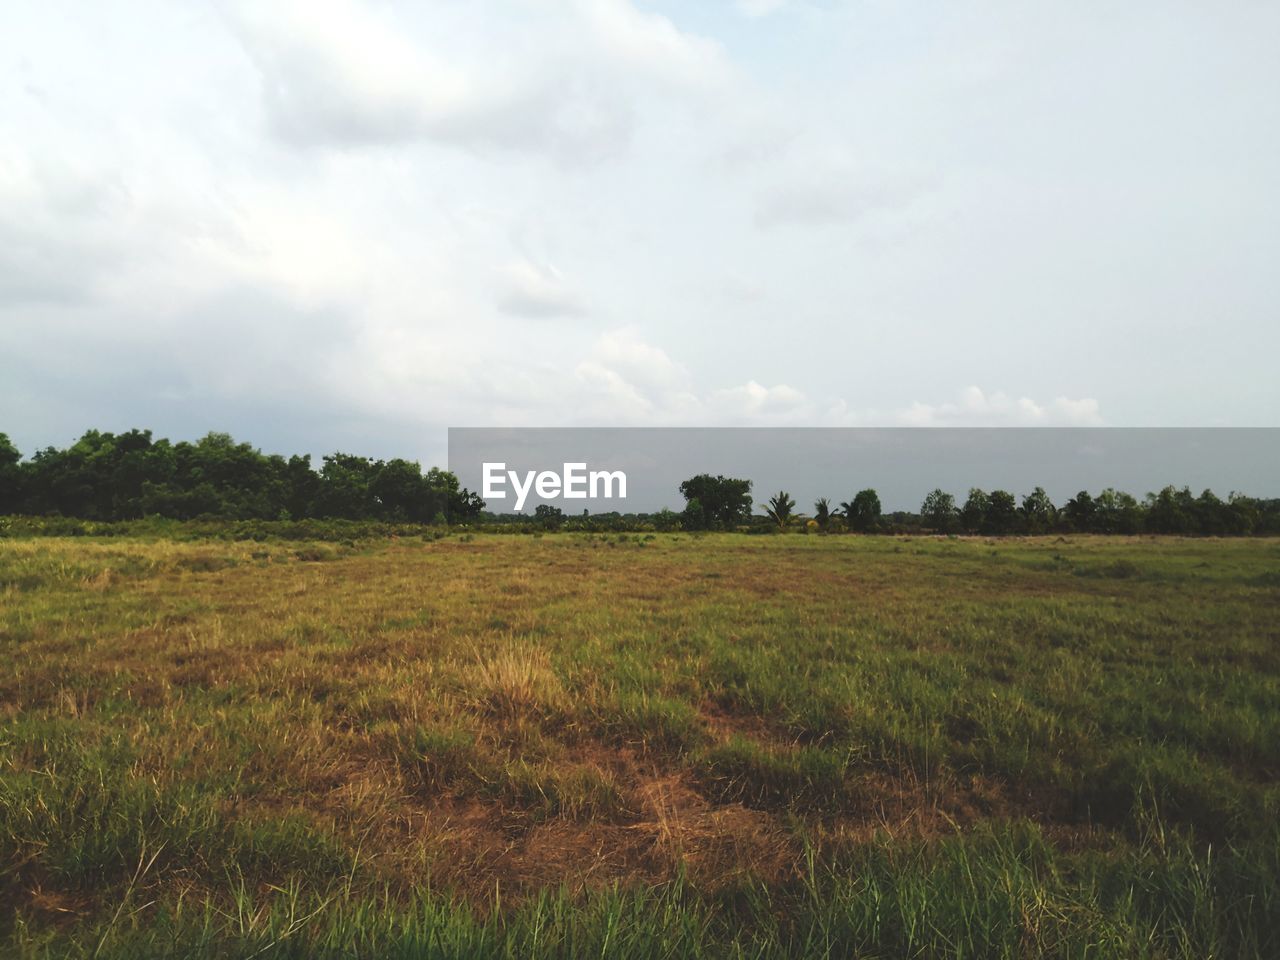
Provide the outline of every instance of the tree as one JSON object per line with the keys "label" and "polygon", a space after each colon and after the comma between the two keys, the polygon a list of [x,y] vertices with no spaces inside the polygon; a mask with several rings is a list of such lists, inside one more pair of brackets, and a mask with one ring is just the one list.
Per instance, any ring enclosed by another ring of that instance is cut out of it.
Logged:
{"label": "tree", "polygon": [[295,519],[301,519],[312,515],[320,484],[319,479],[311,467],[311,457],[307,454],[290,456],[283,466],[284,502],[284,510],[288,517]]}
{"label": "tree", "polygon": [[[1263,524],[1263,513],[1260,507],[1262,502],[1237,492],[1232,492],[1229,496],[1227,502],[1229,533],[1237,535],[1246,535],[1252,533],[1265,531],[1259,529]],[[1276,500],[1270,502],[1276,505]]]}
{"label": "tree", "polygon": [[1050,529],[1056,520],[1057,514],[1056,508],[1042,487],[1037,486],[1031,493],[1025,496],[1022,503],[1021,511],[1028,533],[1042,533]]}
{"label": "tree", "polygon": [[437,508],[446,514],[450,522],[466,522],[478,518],[486,505],[484,500],[477,494],[461,487],[457,476],[451,472],[434,467],[425,474],[426,485],[429,489],[444,496],[444,505]]}
{"label": "tree", "polygon": [[680,520],[680,514],[667,508],[663,508],[651,516],[651,520],[656,530],[665,532],[674,530],[678,528]]}
{"label": "tree", "polygon": [[485,507],[486,503],[479,494],[463,488],[449,497],[449,518],[454,522],[466,522],[478,518]]}
{"label": "tree", "polygon": [[1209,489],[1205,489],[1195,501],[1193,511],[1195,532],[1203,535],[1218,536],[1234,532],[1234,518],[1229,504],[1224,502]]}
{"label": "tree", "polygon": [[109,448],[110,436],[91,429],[64,451],[49,447],[36,452],[27,467],[32,512],[57,514],[95,519],[110,519],[110,496],[106,478],[97,475]]}
{"label": "tree", "polygon": [[378,462],[369,482],[369,492],[376,504],[377,516],[382,519],[397,521],[430,522],[441,510],[444,500],[428,488],[422,476],[419,464],[401,459],[393,459],[384,463]]}
{"label": "tree", "polygon": [[321,517],[360,519],[376,518],[379,507],[370,487],[381,465],[369,458],[339,453],[324,456],[320,474],[320,483],[314,515]]}
{"label": "tree", "polygon": [[795,505],[794,499],[785,491],[781,491],[770,499],[766,508],[766,513],[773,522],[781,529],[785,529],[792,515]]}
{"label": "tree", "polygon": [[1098,532],[1113,534],[1131,534],[1138,531],[1141,518],[1139,506],[1135,498],[1127,493],[1106,487],[1099,495],[1096,501],[1096,528]]}
{"label": "tree", "polygon": [[1188,487],[1178,490],[1171,486],[1166,486],[1158,494],[1148,493],[1146,500],[1146,528],[1152,532],[1166,534],[1187,534],[1195,532],[1195,517],[1196,507],[1195,500]]}
{"label": "tree", "polygon": [[1093,530],[1096,522],[1097,512],[1097,503],[1087,491],[1082,490],[1065,504],[1062,512],[1065,516],[1072,529],[1078,532],[1089,532]]}
{"label": "tree", "polygon": [[960,512],[960,519],[963,529],[969,533],[979,533],[987,526],[991,505],[991,499],[989,495],[979,488],[971,488],[965,503]]}
{"label": "tree", "polygon": [[710,525],[706,511],[699,498],[694,497],[687,499],[685,508],[680,515],[680,522],[682,529],[689,530],[709,529]]}
{"label": "tree", "polygon": [[849,502],[840,503],[848,529],[863,533],[871,532],[879,522],[882,510],[878,495],[874,489],[868,488],[858,492]]}
{"label": "tree", "polygon": [[564,515],[562,509],[550,504],[540,504],[535,507],[534,514],[534,520],[541,525],[553,529],[557,528],[564,522]]}
{"label": "tree", "polygon": [[989,504],[984,532],[989,534],[1000,535],[1007,535],[1015,532],[1017,528],[1019,519],[1016,499],[1012,493],[1002,490],[997,490],[990,493]]}
{"label": "tree", "polygon": [[12,443],[6,433],[0,433],[0,515],[17,512],[21,505],[23,490],[23,473],[20,463],[22,458],[20,452]]}
{"label": "tree", "polygon": [[682,482],[679,489],[687,502],[682,521],[686,529],[713,529],[729,527],[745,521],[751,516],[752,500],[750,495],[751,481],[724,477],[720,475],[701,474]]}
{"label": "tree", "polygon": [[953,495],[936,488],[926,496],[921,506],[921,518],[929,526],[937,532],[949,532],[956,522],[956,509]]}
{"label": "tree", "polygon": [[247,443],[236,443],[228,433],[211,432],[194,444],[180,442],[173,447],[174,469],[173,482],[182,493],[200,488],[213,491],[218,502],[211,511],[207,502],[199,513],[212,513],[219,516],[267,519],[276,517],[285,509],[287,463],[281,458],[269,458]]}
{"label": "tree", "polygon": [[814,508],[814,518],[820,530],[826,530],[829,524],[831,515],[830,504],[828,498],[822,497],[815,501]]}

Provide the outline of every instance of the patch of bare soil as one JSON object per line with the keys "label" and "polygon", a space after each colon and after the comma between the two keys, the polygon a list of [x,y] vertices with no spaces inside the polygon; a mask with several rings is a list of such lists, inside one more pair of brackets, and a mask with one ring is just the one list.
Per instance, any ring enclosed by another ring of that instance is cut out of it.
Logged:
{"label": "patch of bare soil", "polygon": [[[482,908],[498,899],[510,905],[548,886],[578,892],[618,883],[654,884],[669,881],[681,872],[703,890],[714,890],[749,877],[773,885],[793,880],[803,868],[803,842],[788,812],[713,801],[698,790],[691,772],[658,764],[651,756],[592,743],[580,745],[572,760],[611,771],[625,797],[621,811],[587,820],[553,816],[538,819],[525,810],[486,797],[445,792],[426,798],[402,788],[393,775],[354,780],[334,794],[384,812],[366,827],[366,854],[381,849],[376,858],[394,881],[407,887],[428,881],[437,889],[453,889]],[[806,819],[802,832],[823,851],[867,842],[879,832],[902,837],[940,837],[988,818],[1001,818],[1022,813],[1001,784],[980,777],[930,784],[870,769],[852,785],[861,802],[841,814]]]}

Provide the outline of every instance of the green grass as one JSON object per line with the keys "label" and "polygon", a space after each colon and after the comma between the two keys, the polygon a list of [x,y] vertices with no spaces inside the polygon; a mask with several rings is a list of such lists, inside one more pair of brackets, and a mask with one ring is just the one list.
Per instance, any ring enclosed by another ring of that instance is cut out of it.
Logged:
{"label": "green grass", "polygon": [[47,537],[0,540],[0,954],[17,956],[459,956],[1272,957],[1280,954],[1280,543],[1274,541],[1053,537],[1021,540],[663,535],[645,539],[568,535],[330,541]]}

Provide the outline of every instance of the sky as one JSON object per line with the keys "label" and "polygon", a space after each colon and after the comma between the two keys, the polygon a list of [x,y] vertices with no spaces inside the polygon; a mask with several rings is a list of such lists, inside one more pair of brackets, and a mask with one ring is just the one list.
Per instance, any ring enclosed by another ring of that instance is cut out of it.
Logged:
{"label": "sky", "polygon": [[1213,5],[1170,0],[1112,3],[550,0],[398,2],[8,2],[0,32],[0,426],[24,452],[70,442],[86,429],[148,428],[177,440],[225,430],[270,452],[345,452],[443,463],[448,426],[1280,426],[1280,56],[1280,5],[1249,0]]}

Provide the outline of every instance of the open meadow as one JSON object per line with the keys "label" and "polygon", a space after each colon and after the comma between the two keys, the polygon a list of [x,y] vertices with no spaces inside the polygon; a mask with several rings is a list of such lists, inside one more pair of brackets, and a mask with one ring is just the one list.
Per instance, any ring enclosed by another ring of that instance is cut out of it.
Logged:
{"label": "open meadow", "polygon": [[0,540],[0,948],[2,956],[521,957],[1280,957],[1280,541],[1069,537],[997,539],[659,534],[425,536],[318,542],[33,537]]}

